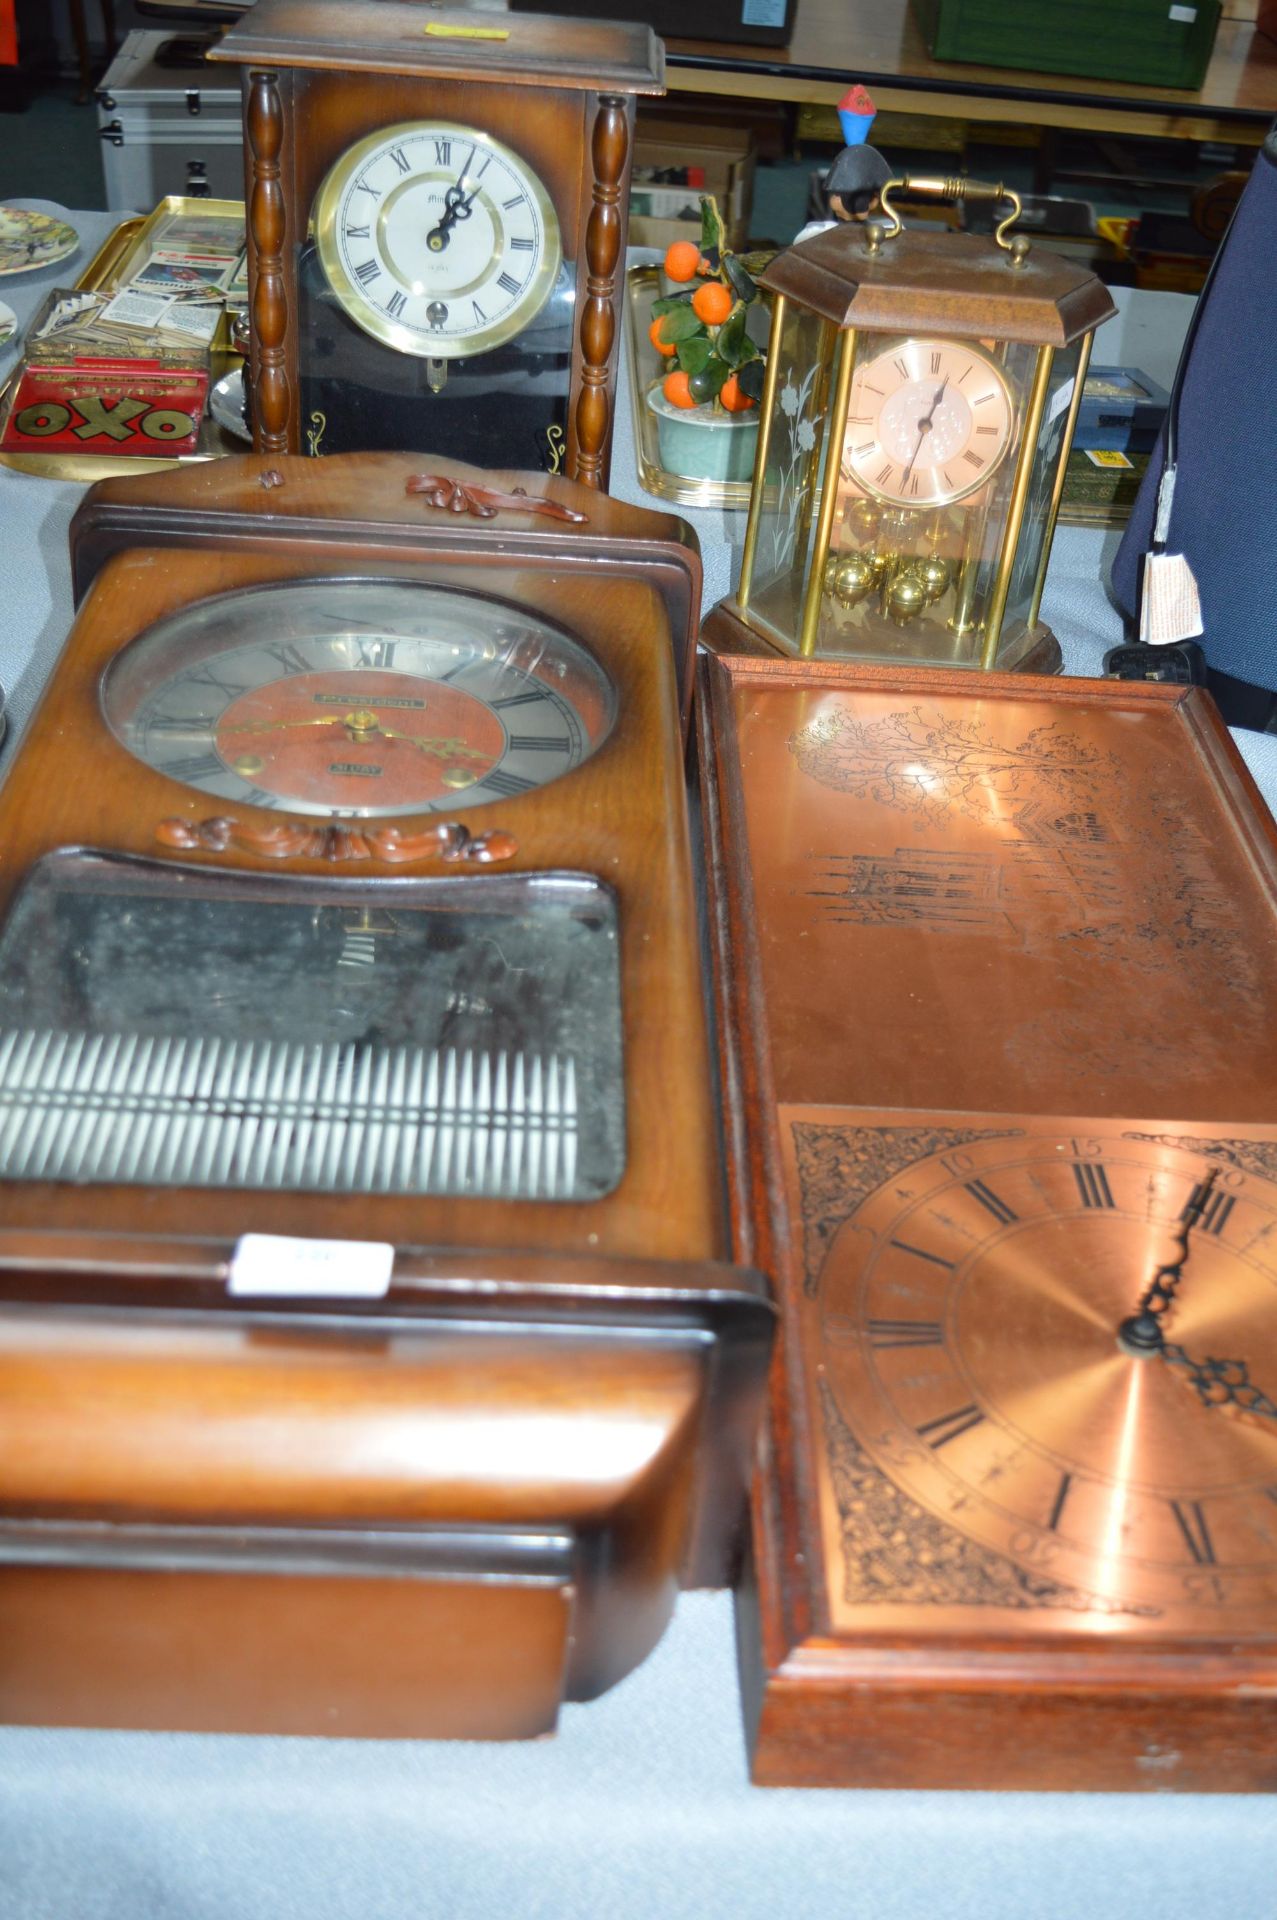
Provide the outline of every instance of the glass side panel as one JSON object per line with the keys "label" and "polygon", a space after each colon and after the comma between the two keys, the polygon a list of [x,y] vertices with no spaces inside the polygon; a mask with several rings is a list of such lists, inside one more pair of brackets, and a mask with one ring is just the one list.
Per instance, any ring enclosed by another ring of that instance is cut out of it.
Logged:
{"label": "glass side panel", "polygon": [[37,867],[0,932],[0,1178],[239,1189],[583,1200],[611,1191],[625,1168],[625,1134],[617,906],[610,891],[587,875],[479,876],[376,885],[177,873],[156,863],[59,853]]}
{"label": "glass side panel", "polygon": [[1051,530],[1051,508],[1059,468],[1066,453],[1064,441],[1080,354],[1080,341],[1056,351],[1052,360],[1046,407],[1033,456],[1022,530],[1017,549],[1001,632],[1000,655],[1008,654],[1027,629],[1037,583],[1043,568],[1045,545]]}
{"label": "glass side panel", "polygon": [[797,647],[811,538],[819,503],[820,462],[828,397],[828,367],[835,348],[836,332],[826,321],[789,303],[772,349],[780,358],[761,489],[755,479],[758,531],[748,609],[750,617],[764,623],[773,636],[791,648]]}

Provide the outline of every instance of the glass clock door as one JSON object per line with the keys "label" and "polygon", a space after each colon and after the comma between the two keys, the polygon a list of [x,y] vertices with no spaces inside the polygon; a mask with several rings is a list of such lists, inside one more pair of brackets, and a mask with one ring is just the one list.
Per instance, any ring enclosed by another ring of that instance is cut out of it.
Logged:
{"label": "glass clock door", "polygon": [[0,933],[0,1180],[95,1182],[271,1191],[587,1200],[618,1184],[626,1163],[617,902],[607,888],[586,875],[465,876],[372,885],[184,872],[128,857],[59,852],[35,868]]}

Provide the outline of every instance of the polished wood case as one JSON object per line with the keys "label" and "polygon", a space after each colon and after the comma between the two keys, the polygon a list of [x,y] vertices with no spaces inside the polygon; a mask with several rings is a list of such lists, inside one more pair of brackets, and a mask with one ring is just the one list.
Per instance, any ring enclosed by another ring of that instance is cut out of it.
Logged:
{"label": "polished wood case", "polygon": [[957,675],[740,659],[704,662],[700,733],[736,1256],[773,1273],[783,1321],[753,1496],[752,1558],[738,1596],[738,1632],[753,1776],[761,1784],[890,1787],[1249,1790],[1277,1785],[1277,972],[1277,834],[1210,700],[1197,690],[991,675],[977,691]]}
{"label": "polished wood case", "polygon": [[[552,1727],[559,1700],[591,1697],[628,1670],[657,1639],[680,1584],[720,1583],[731,1567],[772,1320],[759,1279],[729,1266],[686,833],[674,648],[652,560],[627,567],[627,545],[671,524],[563,482],[524,475],[529,494],[493,509],[495,477],[452,468],[436,504],[404,491],[414,463],[394,456],[268,462],[255,456],[168,478],[160,511],[151,480],[107,483],[81,506],[72,538],[82,608],[0,793],[0,912],[6,912],[41,857],[76,848],[188,891],[383,908],[497,880],[497,868],[447,857],[484,844],[503,875],[590,874],[610,888],[618,913],[626,1152],[620,1183],[600,1200],[560,1200],[5,1181],[0,1199],[0,1715],[19,1721],[391,1735],[523,1736]],[[281,813],[236,806],[233,835],[199,835],[211,801],[128,754],[103,724],[100,673],[131,638],[190,602],[254,584],[350,575],[458,584],[536,609],[574,633],[610,675],[619,700],[614,732],[583,766],[546,786],[453,818],[460,838],[413,838],[438,818],[398,820],[399,842],[334,824],[297,853],[270,837]],[[395,1250],[390,1290],[381,1299],[233,1298],[227,1284],[235,1241],[246,1233],[389,1243]],[[558,511],[552,560],[536,548],[537,508]],[[583,504],[602,524],[563,524]]]}
{"label": "polished wood case", "polygon": [[663,51],[649,27],[506,13],[480,22],[466,10],[434,8],[426,15],[409,0],[350,5],[349,0],[261,0],[212,52],[212,58],[239,62],[243,68],[252,345],[250,362],[255,444],[262,452],[299,452],[303,445],[300,413],[297,258],[317,189],[336,157],[375,129],[427,117],[487,130],[515,149],[545,183],[555,206],[566,258],[576,262],[575,330],[562,471],[597,489],[607,484],[617,364],[635,97],[663,93]]}

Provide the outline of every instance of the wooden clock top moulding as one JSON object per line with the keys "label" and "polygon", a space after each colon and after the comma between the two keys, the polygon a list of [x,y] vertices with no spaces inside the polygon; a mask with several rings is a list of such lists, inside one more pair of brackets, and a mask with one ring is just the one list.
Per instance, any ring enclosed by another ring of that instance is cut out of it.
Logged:
{"label": "wooden clock top moulding", "polygon": [[504,51],[512,56],[500,79],[511,86],[553,85],[588,91],[660,94],[664,92],[664,46],[648,25],[520,13],[477,13],[467,8],[423,8],[412,0],[381,0],[373,7],[353,7],[348,0],[258,0],[251,12],[209,51],[209,60],[277,66],[323,68],[338,66],[355,72],[420,74],[452,79],[490,79],[490,66],[482,57],[500,34]]}

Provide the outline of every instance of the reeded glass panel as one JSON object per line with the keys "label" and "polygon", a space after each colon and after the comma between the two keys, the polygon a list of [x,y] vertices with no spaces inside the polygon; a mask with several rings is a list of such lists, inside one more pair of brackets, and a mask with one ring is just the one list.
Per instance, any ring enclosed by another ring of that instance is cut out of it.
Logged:
{"label": "reeded glass panel", "polygon": [[58,853],[37,867],[0,932],[0,1178],[281,1191],[589,1200],[614,1188],[625,1167],[624,1103],[617,911],[612,893],[587,875],[471,876],[376,886],[173,872],[154,862]]}

